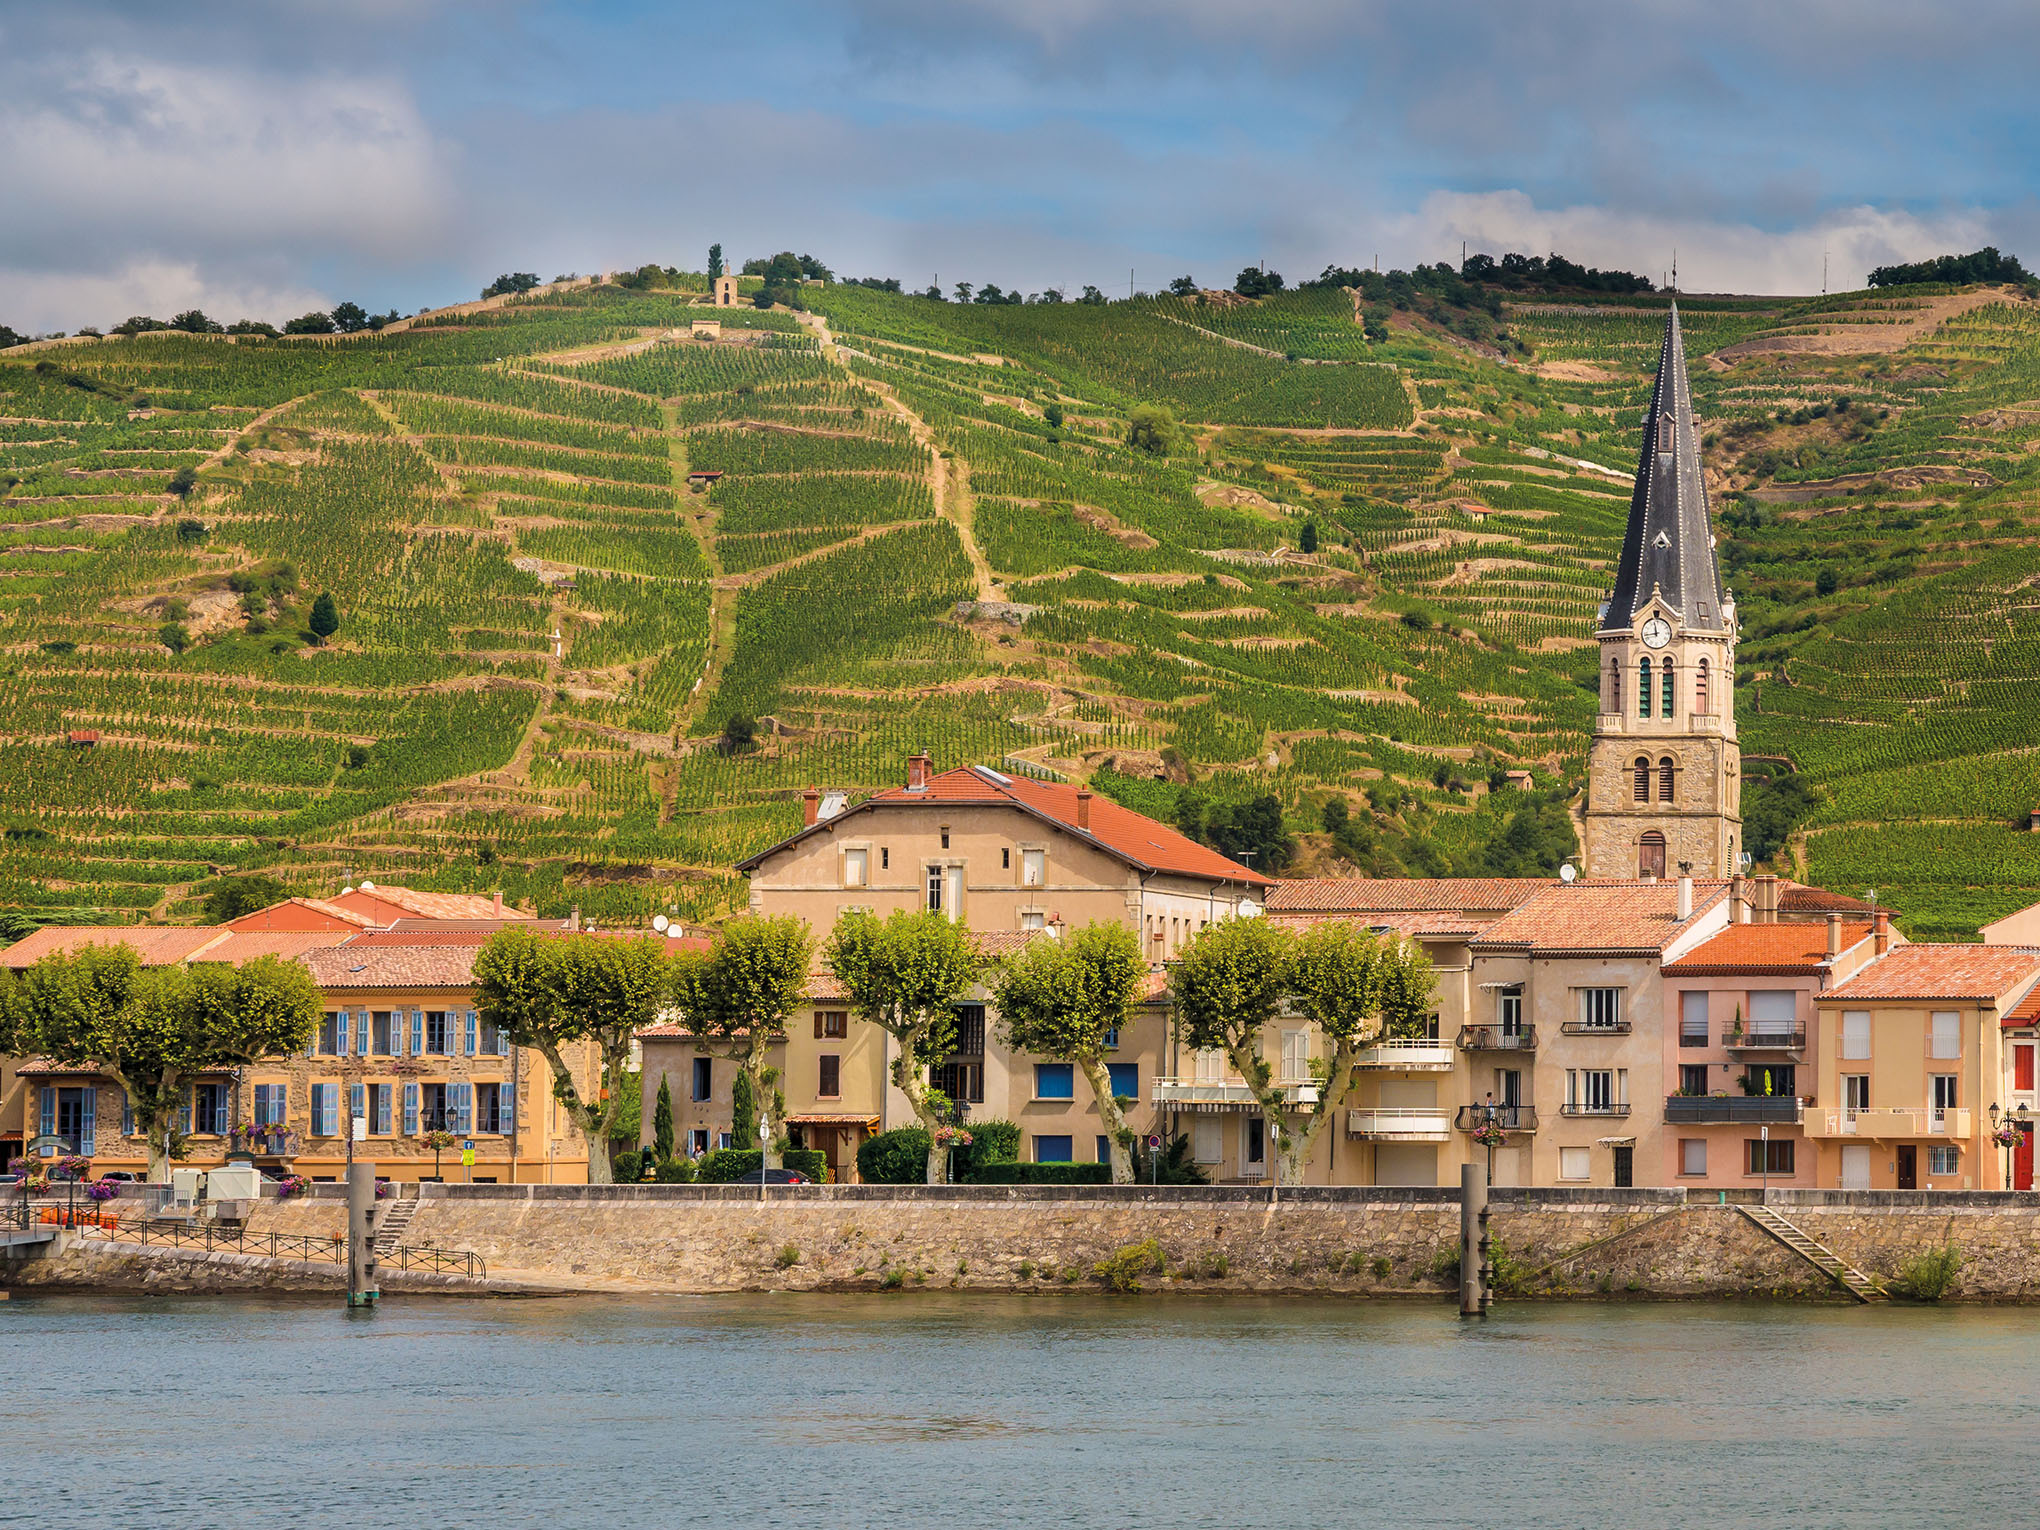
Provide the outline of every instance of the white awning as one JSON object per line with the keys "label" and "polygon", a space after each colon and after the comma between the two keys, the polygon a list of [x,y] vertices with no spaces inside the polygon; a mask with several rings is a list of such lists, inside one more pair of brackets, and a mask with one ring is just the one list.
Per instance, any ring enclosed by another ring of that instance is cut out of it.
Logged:
{"label": "white awning", "polygon": [[1519,988],[1524,986],[1524,980],[1519,980],[1509,981],[1488,981],[1480,983],[1478,987],[1483,990],[1493,990]]}
{"label": "white awning", "polygon": [[1613,1147],[1623,1146],[1634,1147],[1636,1140],[1634,1136],[1610,1136],[1597,1139],[1598,1144]]}

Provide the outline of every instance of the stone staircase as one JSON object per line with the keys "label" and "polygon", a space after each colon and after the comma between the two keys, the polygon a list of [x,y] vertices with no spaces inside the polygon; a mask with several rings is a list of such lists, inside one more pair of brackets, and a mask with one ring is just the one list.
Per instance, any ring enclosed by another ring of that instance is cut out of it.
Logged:
{"label": "stone staircase", "polygon": [[1792,1252],[1827,1275],[1860,1303],[1888,1300],[1886,1291],[1878,1281],[1855,1268],[1769,1206],[1742,1206],[1737,1208],[1742,1215]]}
{"label": "stone staircase", "polygon": [[408,1226],[418,1207],[418,1200],[414,1197],[392,1201],[382,1213],[372,1243],[377,1259],[387,1258],[398,1247],[401,1236]]}

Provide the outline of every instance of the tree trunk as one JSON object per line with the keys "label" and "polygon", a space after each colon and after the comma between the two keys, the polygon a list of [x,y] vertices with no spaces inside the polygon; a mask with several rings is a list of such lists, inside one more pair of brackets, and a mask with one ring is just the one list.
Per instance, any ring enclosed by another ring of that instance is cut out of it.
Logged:
{"label": "tree trunk", "polygon": [[147,1178],[151,1184],[169,1183],[171,1160],[169,1149],[169,1126],[167,1121],[160,1118],[149,1126],[147,1133],[148,1155]]}
{"label": "tree trunk", "polygon": [[892,1064],[892,1080],[907,1099],[919,1125],[931,1135],[931,1145],[928,1156],[925,1184],[948,1184],[948,1149],[932,1141],[944,1124],[930,1102],[924,1067],[919,1061],[915,1050],[904,1038],[900,1038],[900,1052]]}
{"label": "tree trunk", "polygon": [[580,1114],[590,1119],[580,1123],[588,1143],[588,1160],[587,1183],[607,1185],[615,1182],[609,1154],[605,1120],[584,1109]]}
{"label": "tree trunk", "polygon": [[[783,1168],[783,1156],[780,1144],[783,1127],[772,1119],[774,1099],[765,1064],[767,1049],[775,1036],[753,1037],[742,1065],[751,1083],[754,1104],[760,1124],[768,1128],[768,1133],[760,1136],[762,1166],[766,1169]],[[749,1144],[736,1144],[741,1150]]]}
{"label": "tree trunk", "polygon": [[1109,1069],[1097,1058],[1079,1059],[1079,1065],[1094,1094],[1102,1124],[1106,1126],[1112,1182],[1116,1184],[1131,1184],[1134,1178],[1132,1157],[1126,1140],[1131,1134],[1124,1116],[1111,1089]]}

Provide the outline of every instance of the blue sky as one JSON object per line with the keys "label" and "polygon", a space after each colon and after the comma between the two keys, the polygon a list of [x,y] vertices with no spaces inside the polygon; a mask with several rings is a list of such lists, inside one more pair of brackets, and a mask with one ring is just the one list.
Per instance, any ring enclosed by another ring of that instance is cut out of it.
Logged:
{"label": "blue sky", "polygon": [[738,258],[791,246],[847,273],[1039,287],[1153,288],[1184,272],[1216,286],[1259,259],[1295,278],[1340,264],[1457,259],[1459,248],[1543,250],[1659,276],[1676,251],[1686,289],[1795,292],[1857,283],[1872,264],[1997,243],[2040,265],[2040,97],[2027,78],[2040,49],[2040,7],[1983,1],[1956,8],[1870,0],[1365,4],[1312,0],[776,0],[774,6],[459,0],[10,0],[0,23],[0,322],[39,332],[200,305],[218,317],[281,317],[345,298],[406,311],[469,297],[500,270],[583,271],[656,261],[699,268],[713,239]]}

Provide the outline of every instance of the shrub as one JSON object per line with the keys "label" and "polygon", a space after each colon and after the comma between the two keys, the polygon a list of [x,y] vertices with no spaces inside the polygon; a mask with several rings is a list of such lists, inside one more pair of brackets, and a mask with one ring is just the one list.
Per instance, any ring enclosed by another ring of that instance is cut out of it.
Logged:
{"label": "shrub", "polygon": [[774,1262],[775,1268],[783,1270],[791,1267],[799,1262],[801,1257],[800,1252],[796,1246],[789,1244],[782,1247],[775,1256]]}
{"label": "shrub", "polygon": [[634,1183],[641,1179],[644,1156],[639,1150],[629,1150],[612,1156],[612,1167],[614,1182],[620,1184]]}
{"label": "shrub", "polygon": [[1377,1256],[1371,1262],[1369,1267],[1371,1272],[1376,1279],[1387,1279],[1391,1273],[1393,1268],[1391,1260],[1385,1256]]}
{"label": "shrub", "polygon": [[191,646],[192,638],[187,628],[181,622],[172,621],[164,623],[159,629],[158,634],[159,641],[174,654],[182,654]]}
{"label": "shrub", "polygon": [[927,1131],[919,1127],[904,1127],[881,1133],[868,1139],[860,1146],[857,1159],[859,1174],[865,1182],[883,1184],[919,1184],[925,1181],[931,1140]]}
{"label": "shrub", "polygon": [[1160,1274],[1165,1267],[1165,1257],[1159,1244],[1153,1238],[1123,1246],[1094,1265],[1094,1273],[1112,1292],[1137,1293],[1142,1290],[1139,1277],[1144,1274]]}
{"label": "shrub", "polygon": [[1031,1163],[1009,1162],[986,1165],[972,1172],[963,1182],[975,1184],[1038,1185],[1074,1185],[1107,1184],[1111,1182],[1109,1164],[1083,1163]]}
{"label": "shrub", "polygon": [[[763,1153],[756,1149],[743,1150],[731,1148],[714,1150],[703,1156],[698,1165],[699,1180],[704,1183],[729,1183],[755,1173],[762,1167]],[[824,1182],[827,1177],[827,1159],[820,1151],[807,1149],[789,1149],[782,1154],[783,1166],[803,1174],[816,1183]]]}
{"label": "shrub", "polygon": [[1897,1282],[1898,1291],[1910,1299],[1926,1302],[1936,1302],[1949,1292],[1955,1283],[1963,1262],[1963,1255],[1957,1246],[1951,1244],[1906,1260],[1900,1266]]}
{"label": "shrub", "polygon": [[1434,1254],[1428,1266],[1428,1273],[1430,1277],[1444,1284],[1456,1284],[1460,1275],[1460,1253],[1457,1245],[1446,1245],[1439,1248]]}
{"label": "shrub", "polygon": [[967,1179],[972,1171],[997,1163],[1009,1163],[1018,1160],[1022,1132],[1016,1123],[1001,1118],[969,1122],[967,1127],[973,1139],[971,1146],[958,1156],[959,1174]]}
{"label": "shrub", "polygon": [[190,544],[204,541],[210,530],[205,522],[192,518],[178,520],[176,527],[176,536],[181,543]]}
{"label": "shrub", "polygon": [[197,485],[196,471],[188,465],[177,469],[170,479],[167,486],[168,492],[180,498],[187,497]]}
{"label": "shrub", "polygon": [[663,1184],[684,1184],[696,1182],[697,1174],[696,1166],[692,1160],[681,1158],[665,1160],[657,1164],[655,1171],[655,1182]]}
{"label": "shrub", "polygon": [[1225,1277],[1229,1272],[1230,1266],[1229,1257],[1216,1250],[1210,1250],[1185,1267],[1186,1273],[1196,1278],[1213,1279]]}

